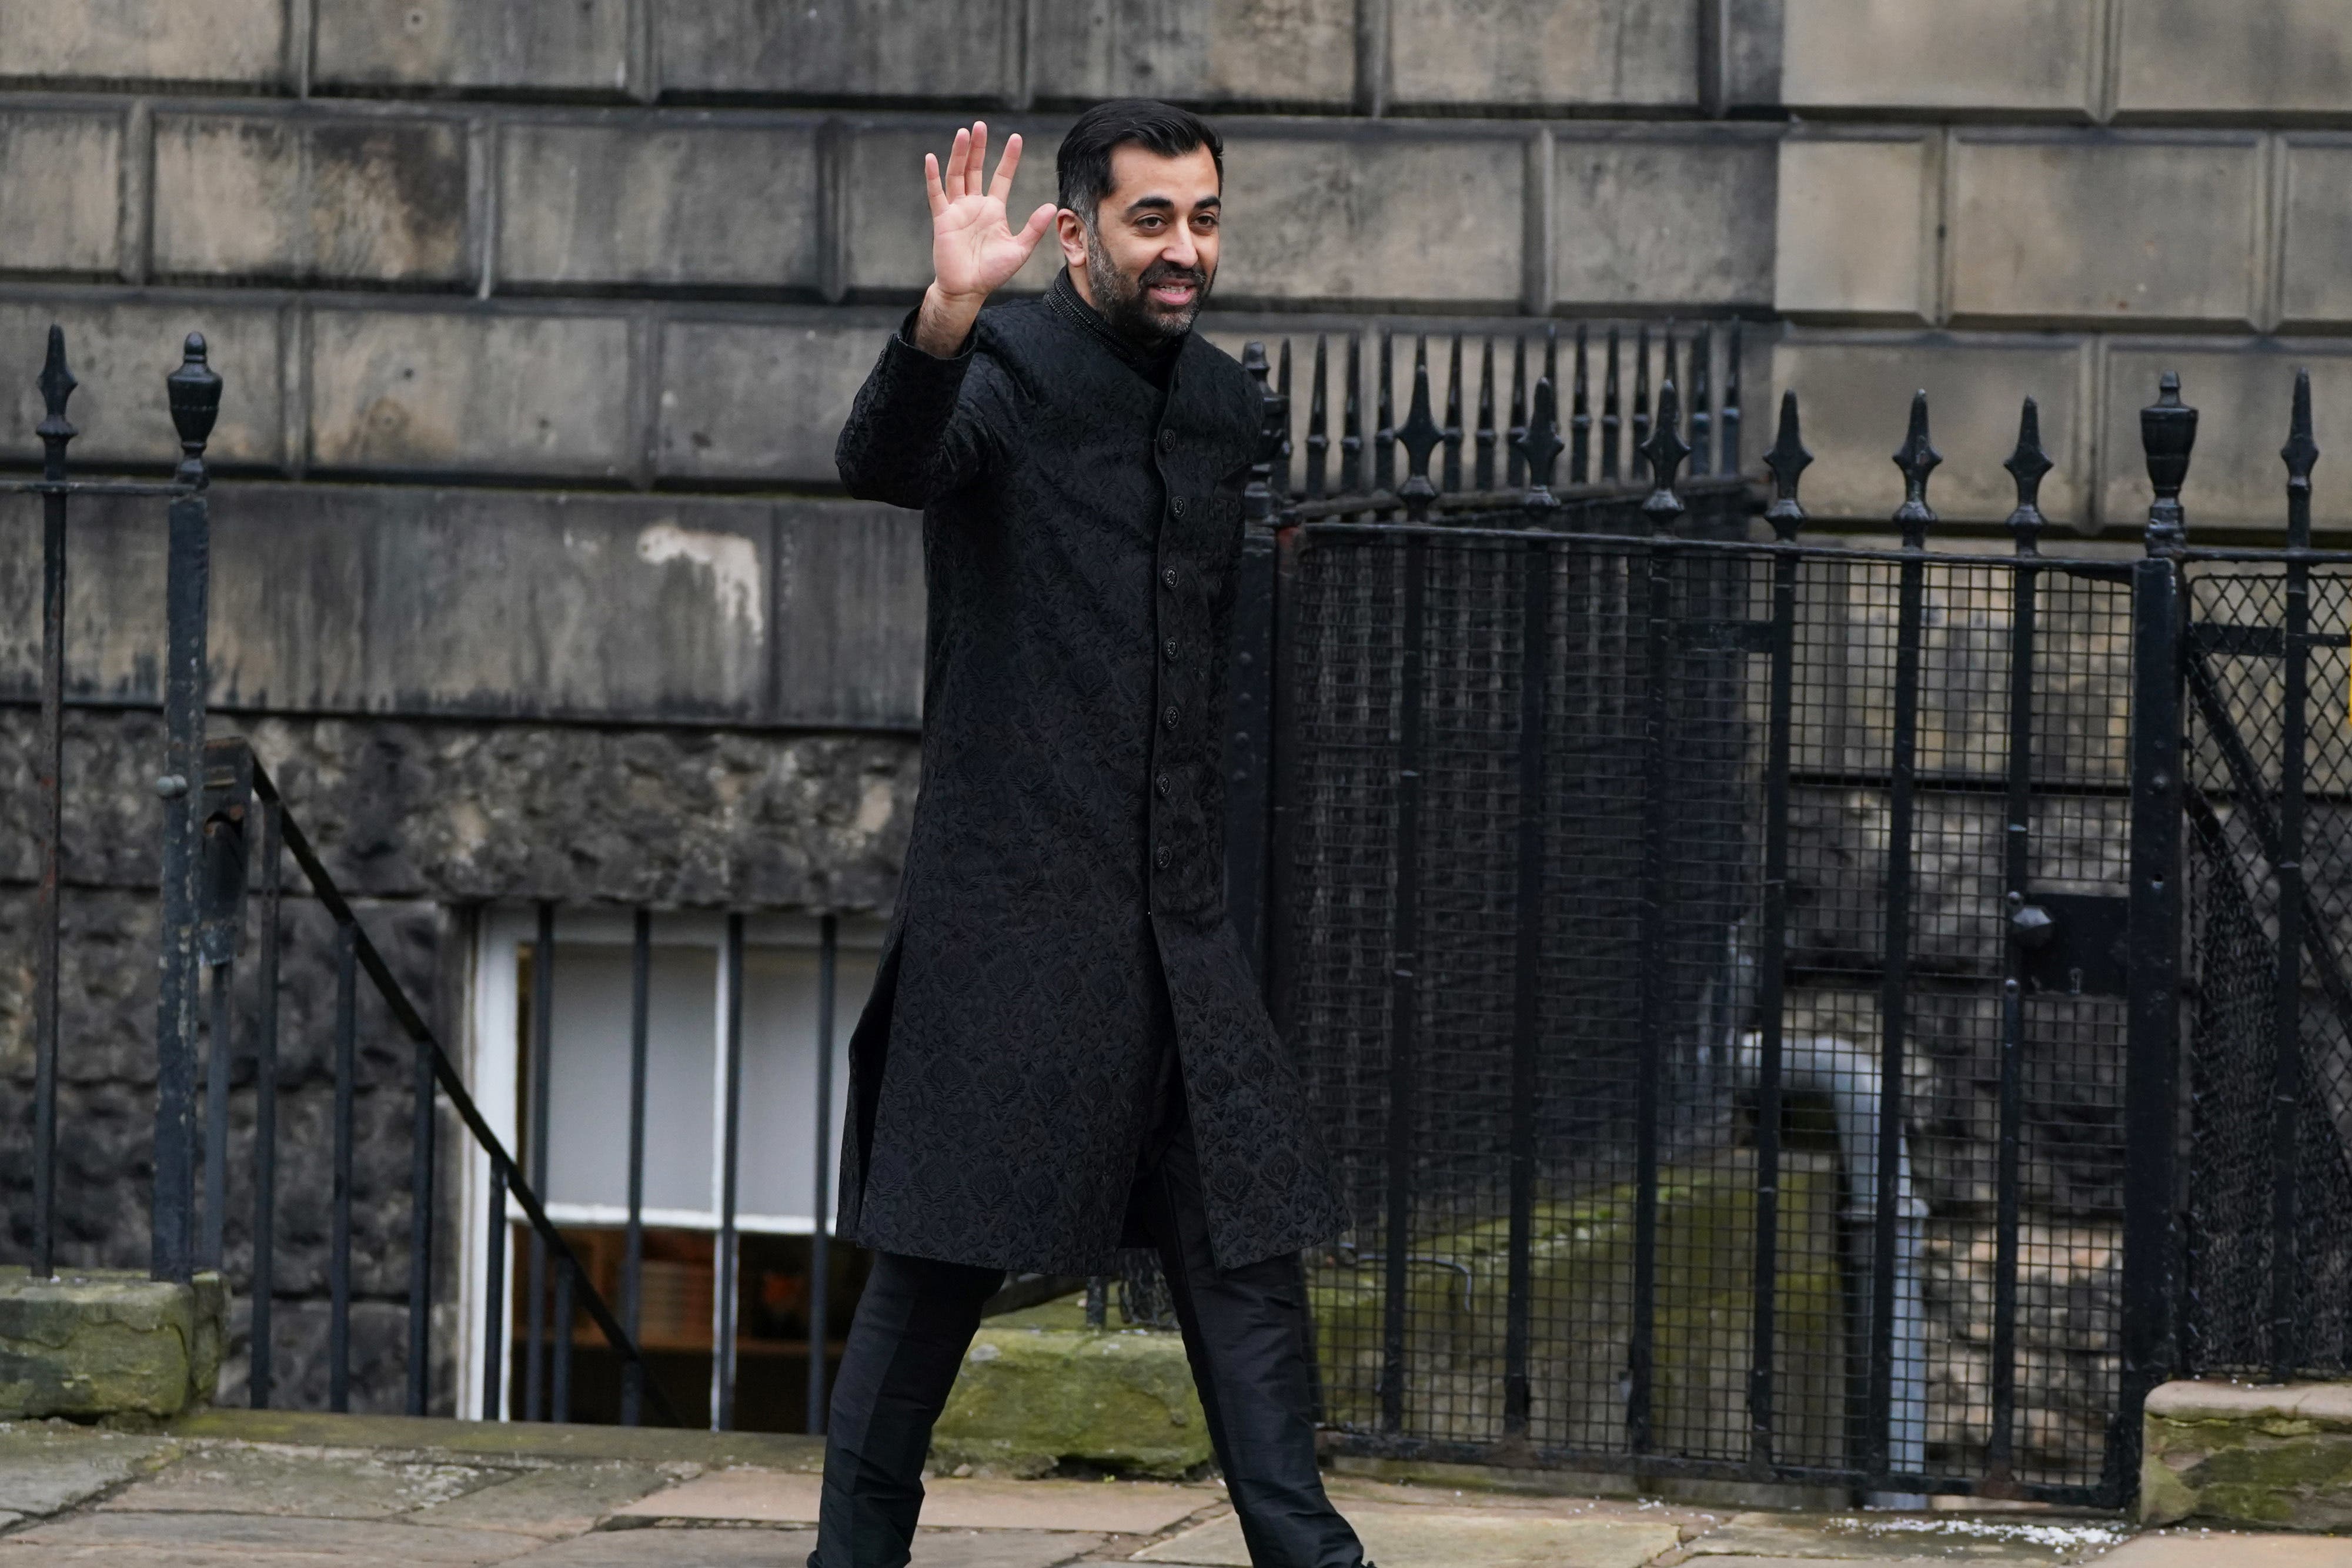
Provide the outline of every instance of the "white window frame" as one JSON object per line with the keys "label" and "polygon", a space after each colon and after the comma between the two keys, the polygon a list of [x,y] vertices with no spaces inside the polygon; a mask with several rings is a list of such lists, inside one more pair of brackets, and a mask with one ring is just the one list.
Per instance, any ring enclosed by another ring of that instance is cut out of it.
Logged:
{"label": "white window frame", "polygon": [[[537,941],[537,906],[504,904],[485,907],[476,920],[462,1058],[468,1087],[485,1123],[511,1157],[520,1149],[520,950]],[[498,1411],[486,1410],[482,1380],[489,1341],[483,1313],[488,1285],[490,1159],[478,1143],[467,1137],[460,1170],[461,1265],[458,1273],[457,1412],[463,1419],[508,1419],[502,1388]],[[653,942],[661,946],[709,946],[715,953],[711,1200],[709,1209],[644,1208],[646,1227],[719,1232],[725,1158],[726,1023],[733,976],[727,962],[726,915],[658,912],[652,915]],[[836,991],[834,1019],[832,1099],[824,1123],[838,1171],[842,1109],[847,1102],[847,1043],[866,998],[864,988],[845,985]],[[634,912],[626,909],[559,910],[554,916],[555,943],[628,946],[634,942]],[[821,951],[821,921],[814,915],[746,915],[743,946]],[[549,1218],[558,1226],[624,1227],[626,1205],[546,1203]],[[881,920],[859,916],[836,920],[836,952],[878,955],[885,928]],[[737,1233],[812,1235],[816,1228],[814,1215],[737,1213]],[[509,1246],[505,1259],[507,1280],[500,1298],[510,1308],[525,1281],[526,1249]],[[509,1227],[528,1222],[521,1206],[509,1195],[505,1218]],[[816,1122],[813,1113],[803,1128],[808,1157],[814,1159]],[[714,1300],[714,1347],[719,1304]]]}

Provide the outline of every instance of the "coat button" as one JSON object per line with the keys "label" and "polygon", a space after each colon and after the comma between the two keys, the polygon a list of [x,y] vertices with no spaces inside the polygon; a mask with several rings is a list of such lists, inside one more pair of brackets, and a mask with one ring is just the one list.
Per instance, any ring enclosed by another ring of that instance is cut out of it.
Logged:
{"label": "coat button", "polygon": [[1181,518],[1186,514],[1186,502],[1184,497],[1180,497],[1173,499],[1171,503],[1171,511],[1176,517]]}
{"label": "coat button", "polygon": [[1165,588],[1171,591],[1177,587],[1177,573],[1173,568],[1163,569],[1160,576],[1162,583]]}
{"label": "coat button", "polygon": [[1172,730],[1177,727],[1180,716],[1178,706],[1170,704],[1164,710],[1162,716],[1163,727]]}
{"label": "coat button", "polygon": [[1167,798],[1170,792],[1171,785],[1170,776],[1165,772],[1160,772],[1155,779],[1155,790],[1163,799]]}
{"label": "coat button", "polygon": [[1156,867],[1163,871],[1169,868],[1172,858],[1171,852],[1164,844],[1155,850],[1153,860]]}
{"label": "coat button", "polygon": [[1171,429],[1161,429],[1159,437],[1159,444],[1162,454],[1172,454],[1176,444],[1176,436]]}
{"label": "coat button", "polygon": [[1179,655],[1179,644],[1175,639],[1170,638],[1164,643],[1163,649],[1165,657],[1171,662],[1175,661]]}

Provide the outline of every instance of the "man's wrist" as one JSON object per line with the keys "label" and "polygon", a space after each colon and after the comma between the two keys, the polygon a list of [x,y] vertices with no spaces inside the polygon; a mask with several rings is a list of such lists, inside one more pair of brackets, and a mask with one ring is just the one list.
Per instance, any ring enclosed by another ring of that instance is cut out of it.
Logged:
{"label": "man's wrist", "polygon": [[928,287],[918,312],[914,329],[913,346],[936,358],[952,358],[962,349],[986,295],[955,296],[945,294],[935,282]]}

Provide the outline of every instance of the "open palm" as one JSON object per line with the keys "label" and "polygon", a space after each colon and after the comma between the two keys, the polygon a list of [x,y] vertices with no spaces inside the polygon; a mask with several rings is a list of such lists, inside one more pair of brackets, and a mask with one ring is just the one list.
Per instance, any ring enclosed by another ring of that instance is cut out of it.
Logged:
{"label": "open palm", "polygon": [[1042,204],[1017,233],[1010,228],[1006,203],[1021,157],[1022,139],[1017,133],[1009,137],[995,175],[982,183],[988,128],[978,121],[968,131],[958,131],[943,176],[935,155],[926,154],[926,187],[933,220],[933,262],[937,288],[951,298],[982,298],[1010,279],[1026,263],[1057,210],[1054,204]]}

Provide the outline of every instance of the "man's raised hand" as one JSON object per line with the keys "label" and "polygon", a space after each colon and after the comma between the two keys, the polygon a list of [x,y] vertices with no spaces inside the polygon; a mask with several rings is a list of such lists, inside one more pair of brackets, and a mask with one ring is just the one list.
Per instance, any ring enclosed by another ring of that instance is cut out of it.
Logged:
{"label": "man's raised hand", "polygon": [[915,346],[940,357],[954,354],[961,347],[987,296],[1018,272],[1031,256],[1058,210],[1051,202],[1039,206],[1018,233],[1010,229],[1006,203],[1021,157],[1022,139],[1017,133],[1009,137],[994,177],[984,181],[987,127],[976,121],[968,131],[958,131],[943,172],[934,154],[925,154],[925,184],[933,221],[934,280],[926,292],[916,325]]}

